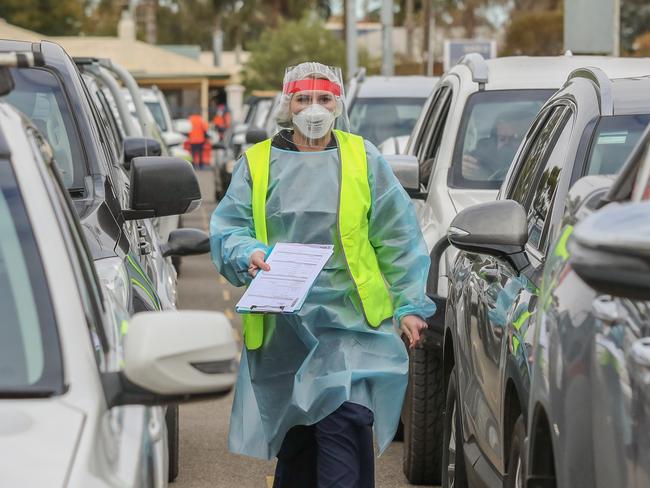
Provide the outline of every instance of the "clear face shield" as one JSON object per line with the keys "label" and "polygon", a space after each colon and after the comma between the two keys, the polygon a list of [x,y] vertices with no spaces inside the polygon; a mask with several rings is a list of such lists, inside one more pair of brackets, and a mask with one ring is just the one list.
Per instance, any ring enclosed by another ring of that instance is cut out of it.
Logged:
{"label": "clear face shield", "polygon": [[320,63],[308,62],[286,69],[282,94],[275,111],[275,119],[281,136],[289,140],[300,149],[304,147],[311,148],[322,148],[327,146],[333,136],[331,131],[335,128],[345,131],[349,131],[349,125],[345,103],[345,97],[342,76],[340,68],[327,66]]}

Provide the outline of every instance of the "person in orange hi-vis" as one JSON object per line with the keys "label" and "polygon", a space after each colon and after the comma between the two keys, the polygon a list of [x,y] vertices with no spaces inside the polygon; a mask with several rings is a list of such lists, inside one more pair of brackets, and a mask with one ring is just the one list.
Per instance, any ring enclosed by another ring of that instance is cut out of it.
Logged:
{"label": "person in orange hi-vis", "polygon": [[219,140],[224,140],[225,132],[231,127],[231,115],[229,109],[225,103],[218,103],[216,113],[213,119],[213,123],[219,135]]}
{"label": "person in orange hi-vis", "polygon": [[188,136],[188,141],[190,145],[194,165],[201,169],[208,163],[204,161],[203,154],[203,148],[207,137],[208,123],[200,114],[192,114],[189,118],[191,125],[191,130]]}

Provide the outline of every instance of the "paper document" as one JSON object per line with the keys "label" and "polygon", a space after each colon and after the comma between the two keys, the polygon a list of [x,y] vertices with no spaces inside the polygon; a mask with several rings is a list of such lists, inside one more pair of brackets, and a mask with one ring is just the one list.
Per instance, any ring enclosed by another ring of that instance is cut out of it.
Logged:
{"label": "paper document", "polygon": [[263,312],[280,313],[292,313],[298,311],[302,306],[316,278],[333,253],[333,245],[278,243],[273,248],[266,260],[270,267],[270,271],[259,271],[237,305],[237,311],[245,313]]}

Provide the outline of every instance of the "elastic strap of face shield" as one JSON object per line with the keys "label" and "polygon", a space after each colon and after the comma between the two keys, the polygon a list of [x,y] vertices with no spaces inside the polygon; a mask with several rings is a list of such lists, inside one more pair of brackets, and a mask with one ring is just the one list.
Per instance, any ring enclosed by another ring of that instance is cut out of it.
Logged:
{"label": "elastic strap of face shield", "polygon": [[286,83],[283,88],[283,93],[288,94],[304,91],[324,91],[329,92],[336,96],[341,96],[341,88],[339,84],[323,79],[302,79]]}

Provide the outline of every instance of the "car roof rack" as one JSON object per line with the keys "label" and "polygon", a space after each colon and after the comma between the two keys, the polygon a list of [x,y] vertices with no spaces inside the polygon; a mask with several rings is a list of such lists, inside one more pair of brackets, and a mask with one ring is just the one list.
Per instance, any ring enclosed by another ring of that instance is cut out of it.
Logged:
{"label": "car roof rack", "polygon": [[585,67],[574,70],[568,77],[568,81],[578,78],[584,78],[590,80],[596,85],[598,93],[601,114],[605,116],[612,116],[614,112],[613,83],[602,69],[595,67]]}
{"label": "car roof rack", "polygon": [[12,77],[9,68],[27,68],[35,66],[45,66],[43,55],[39,52],[25,51],[12,51],[10,52],[0,52],[0,96],[6,95],[12,91],[15,85]]}
{"label": "car roof rack", "polygon": [[472,75],[472,81],[479,84],[479,89],[483,89],[489,78],[489,69],[485,59],[480,53],[469,53],[460,58],[457,64],[467,66]]}

